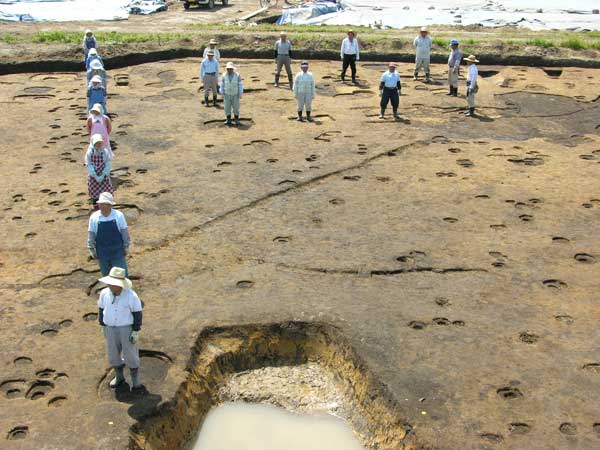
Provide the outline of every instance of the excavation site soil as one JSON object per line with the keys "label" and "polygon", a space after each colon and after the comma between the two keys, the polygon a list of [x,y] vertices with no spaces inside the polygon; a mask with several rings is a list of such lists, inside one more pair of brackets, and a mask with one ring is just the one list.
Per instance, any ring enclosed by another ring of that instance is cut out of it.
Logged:
{"label": "excavation site soil", "polygon": [[223,105],[205,107],[198,77],[199,59],[181,59],[110,70],[108,108],[113,117],[113,181],[118,208],[126,215],[133,243],[128,262],[135,289],[145,304],[140,338],[143,396],[107,386],[112,374],[105,356],[104,339],[97,319],[98,265],[89,259],[86,246],[89,206],[83,158],[88,145],[84,73],[26,73],[0,76],[1,148],[0,341],[0,447],[4,449],[189,449],[209,409],[229,401],[268,403],[296,412],[326,410],[346,419],[365,450],[428,449],[451,450],[492,449],[555,450],[600,448],[599,263],[600,178],[600,70],[481,66],[476,118],[465,117],[464,78],[457,98],[446,96],[445,66],[433,66],[433,84],[411,81],[411,66],[402,65],[401,120],[379,119],[378,80],[386,64],[360,62],[358,86],[339,82],[339,62],[315,61],[311,65],[317,84],[312,123],[296,123],[296,104],[290,89],[273,87],[273,61],[235,60],[245,81],[240,128],[223,126]]}

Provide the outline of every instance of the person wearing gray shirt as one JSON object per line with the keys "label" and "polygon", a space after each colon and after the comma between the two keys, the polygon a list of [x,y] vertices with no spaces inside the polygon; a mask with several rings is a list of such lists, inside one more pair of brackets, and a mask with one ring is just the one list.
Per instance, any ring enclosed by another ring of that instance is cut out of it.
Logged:
{"label": "person wearing gray shirt", "polygon": [[447,95],[451,96],[456,97],[458,92],[458,85],[460,70],[460,65],[463,57],[463,53],[459,48],[459,42],[455,39],[451,39],[450,45],[451,51],[448,60],[448,78],[449,92]]}
{"label": "person wearing gray shirt", "polygon": [[277,64],[274,86],[277,87],[279,86],[279,80],[281,71],[283,66],[285,66],[286,71],[288,78],[290,89],[293,89],[293,82],[291,66],[291,42],[288,40],[285,32],[280,32],[280,38],[275,44],[275,56]]}

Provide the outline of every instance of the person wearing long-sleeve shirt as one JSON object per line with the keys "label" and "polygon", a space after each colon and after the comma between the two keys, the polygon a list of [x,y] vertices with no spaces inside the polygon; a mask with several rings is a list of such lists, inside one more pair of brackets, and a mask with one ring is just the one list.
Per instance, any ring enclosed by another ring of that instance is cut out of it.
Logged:
{"label": "person wearing long-sleeve shirt", "polygon": [[415,60],[414,79],[416,82],[421,67],[423,67],[425,72],[426,82],[430,82],[430,54],[432,46],[432,40],[426,27],[422,27],[419,35],[414,39],[413,44],[416,51]]}
{"label": "person wearing long-sleeve shirt", "polygon": [[243,92],[243,83],[241,75],[235,71],[236,67],[232,62],[228,62],[226,66],[226,73],[223,74],[221,78],[221,90],[224,100],[224,107],[226,115],[226,120],[225,124],[228,126],[232,126],[231,113],[233,111],[236,127],[240,125],[239,114],[240,106],[240,102]]}
{"label": "person wearing long-sleeve shirt", "polygon": [[342,42],[340,53],[340,55],[342,62],[342,70],[341,79],[344,83],[347,70],[350,66],[352,79],[352,83],[356,84],[356,62],[360,60],[360,56],[359,45],[354,32],[351,30],[347,32],[347,37]]}
{"label": "person wearing long-sleeve shirt", "polygon": [[98,53],[96,48],[91,48],[88,53],[88,55],[86,59],[86,71],[89,70],[91,65],[92,61],[97,60],[101,63],[104,68],[103,60]]}
{"label": "person wearing long-sleeve shirt", "polygon": [[82,45],[84,54],[84,61],[86,61],[88,56],[89,51],[93,48],[97,48],[97,43],[92,31],[88,29],[87,29],[84,36]]}
{"label": "person wearing long-sleeve shirt", "polygon": [[301,70],[296,76],[293,85],[293,91],[297,101],[298,121],[303,122],[303,118],[302,113],[305,108],[306,110],[306,114],[308,122],[313,122],[313,118],[311,117],[312,105],[312,101],[315,96],[315,81],[312,73],[307,71],[309,66],[308,61],[303,61],[300,66]]}
{"label": "person wearing long-sleeve shirt", "polygon": [[388,71],[384,72],[380,80],[380,90],[381,100],[380,104],[381,110],[379,118],[383,119],[388,102],[391,102],[393,110],[394,119],[399,119],[398,111],[399,103],[399,97],[401,89],[401,83],[400,74],[396,71],[397,63],[390,62],[388,67],[389,67]]}
{"label": "person wearing long-sleeve shirt", "polygon": [[456,39],[450,40],[450,45],[451,51],[448,60],[448,78],[449,92],[447,95],[456,97],[458,93],[458,85],[460,70],[460,65],[463,58],[463,54],[459,47],[459,43]]}
{"label": "person wearing long-sleeve shirt", "polygon": [[88,115],[95,104],[99,104],[102,106],[104,114],[108,113],[106,105],[106,90],[104,86],[102,86],[102,80],[99,75],[92,76],[92,78],[87,90],[88,108]]}
{"label": "person wearing long-sleeve shirt", "polygon": [[206,59],[208,52],[212,50],[213,52],[214,58],[218,63],[220,60],[220,53],[218,49],[216,48],[217,42],[215,39],[211,39],[208,46],[204,49],[203,54],[203,59]]}
{"label": "person wearing long-sleeve shirt", "polygon": [[274,55],[277,63],[274,86],[279,87],[279,80],[282,68],[284,65],[288,78],[290,89],[293,89],[292,73],[291,66],[291,42],[288,40],[285,32],[280,32],[280,39],[275,44]]}
{"label": "person wearing long-sleeve shirt", "polygon": [[471,117],[475,116],[475,96],[478,91],[478,69],[476,64],[479,62],[474,55],[470,55],[469,57],[464,59],[468,65],[468,70],[466,83],[467,89],[468,110],[465,114]]}
{"label": "person wearing long-sleeve shirt", "polygon": [[121,267],[127,272],[126,256],[129,250],[130,242],[130,236],[127,222],[123,213],[113,208],[115,204],[113,196],[110,192],[103,192],[97,202],[99,210],[94,212],[90,217],[88,227],[88,239],[87,244],[91,257],[98,260],[100,270],[103,275],[107,275],[112,267]]}
{"label": "person wearing long-sleeve shirt", "polygon": [[214,51],[210,50],[207,53],[207,57],[202,62],[200,68],[200,78],[203,83],[205,106],[209,107],[209,92],[212,91],[213,97],[213,101],[215,108],[217,105],[218,84],[219,64],[214,55]]}
{"label": "person wearing long-sleeve shirt", "polygon": [[116,389],[120,385],[125,382],[124,371],[124,365],[129,368],[131,380],[130,391],[142,390],[143,386],[140,381],[139,373],[140,363],[138,342],[143,320],[143,304],[134,290],[132,282],[127,277],[125,269],[117,266],[111,268],[109,275],[101,278],[98,281],[108,286],[100,292],[98,303],[98,320],[103,329],[106,345],[106,350],[109,363],[115,371],[115,376],[109,383],[110,388]]}

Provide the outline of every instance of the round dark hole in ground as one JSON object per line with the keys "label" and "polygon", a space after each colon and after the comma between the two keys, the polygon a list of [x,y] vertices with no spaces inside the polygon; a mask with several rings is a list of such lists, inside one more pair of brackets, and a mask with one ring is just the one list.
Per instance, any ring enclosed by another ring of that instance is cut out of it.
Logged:
{"label": "round dark hole in ground", "polygon": [[54,337],[58,334],[58,330],[54,329],[46,329],[41,332],[41,335],[48,337]]}
{"label": "round dark hole in ground", "polygon": [[241,280],[236,283],[236,285],[238,288],[247,289],[253,286],[254,284],[254,282],[249,280]]}
{"label": "round dark hole in ground", "polygon": [[7,438],[9,440],[16,440],[23,439],[27,436],[28,432],[28,427],[26,426],[17,426],[9,431]]}
{"label": "round dark hole in ground", "polygon": [[562,423],[559,427],[559,431],[563,434],[569,435],[573,435],[577,434],[577,427],[574,423],[564,422],[566,423]]}

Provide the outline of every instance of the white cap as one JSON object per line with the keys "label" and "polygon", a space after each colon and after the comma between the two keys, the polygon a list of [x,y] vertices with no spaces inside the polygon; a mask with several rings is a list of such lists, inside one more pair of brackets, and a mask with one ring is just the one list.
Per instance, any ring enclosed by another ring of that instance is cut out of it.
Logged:
{"label": "white cap", "polygon": [[94,145],[99,142],[103,142],[104,141],[102,135],[97,133],[93,135],[92,135],[91,139],[92,145]]}

